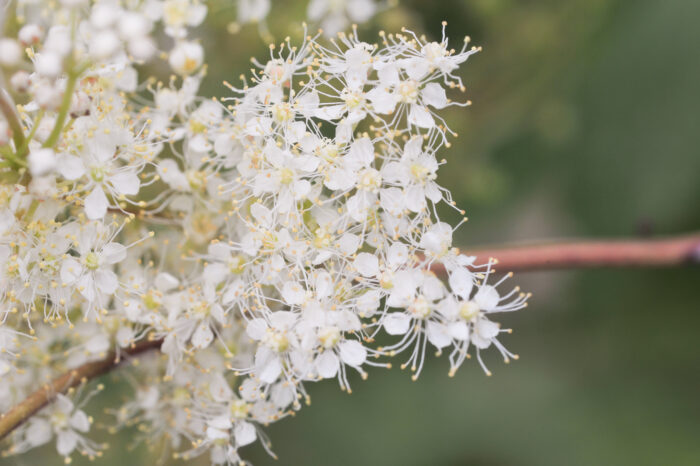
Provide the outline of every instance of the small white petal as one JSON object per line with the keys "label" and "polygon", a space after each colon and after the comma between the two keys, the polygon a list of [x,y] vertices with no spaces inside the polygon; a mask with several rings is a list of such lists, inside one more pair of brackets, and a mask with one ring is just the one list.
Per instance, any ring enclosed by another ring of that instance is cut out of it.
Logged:
{"label": "small white petal", "polygon": [[429,340],[434,346],[438,348],[442,348],[448,346],[451,342],[451,337],[448,328],[444,325],[429,321],[426,328],[427,334]]}
{"label": "small white petal", "polygon": [[88,417],[85,412],[81,410],[77,410],[70,418],[70,425],[75,429],[81,432],[88,432],[90,428],[90,422]]}
{"label": "small white petal", "polygon": [[197,348],[202,349],[208,347],[211,343],[213,341],[214,335],[209,325],[202,323],[197,328],[192,336],[191,341],[192,345]]}
{"label": "small white petal", "polygon": [[109,339],[103,334],[98,334],[91,337],[85,344],[85,350],[92,354],[100,354],[105,352],[110,349],[110,344]]}
{"label": "small white petal", "polygon": [[101,186],[96,186],[90,194],[86,198],[84,202],[85,204],[85,212],[88,218],[92,220],[103,218],[107,211],[109,203]]}
{"label": "small white petal", "polygon": [[285,302],[290,305],[298,305],[303,303],[305,299],[306,295],[305,289],[298,283],[294,282],[286,282],[283,286],[282,292],[282,296]]}
{"label": "small white petal", "polygon": [[57,436],[57,445],[56,445],[58,453],[62,456],[67,456],[71,454],[77,445],[78,441],[78,436],[71,430],[64,430],[59,432]]}
{"label": "small white petal", "polygon": [[345,364],[352,366],[360,366],[365,362],[367,355],[367,351],[358,341],[346,341],[339,344],[340,358]]}
{"label": "small white petal", "polygon": [[251,320],[248,324],[246,328],[246,332],[251,339],[257,340],[261,340],[265,336],[268,326],[264,319],[260,318],[256,318]]}
{"label": "small white petal", "polygon": [[499,294],[495,287],[489,285],[485,285],[480,287],[474,298],[474,299],[481,309],[486,310],[492,310],[497,307],[500,300]]}
{"label": "small white petal", "polygon": [[243,446],[253,443],[256,440],[257,436],[256,430],[253,424],[246,422],[238,422],[234,429],[234,436],[238,447]]}
{"label": "small white petal", "polygon": [[130,195],[135,195],[139,193],[140,181],[138,177],[135,173],[127,172],[121,172],[109,178],[110,182],[114,188],[119,194]]}
{"label": "small white petal", "polygon": [[69,257],[63,261],[61,268],[60,274],[62,282],[66,284],[70,284],[75,283],[78,278],[82,275],[83,269],[81,265],[78,261],[74,259]]}
{"label": "small white petal", "polygon": [[383,325],[387,333],[391,335],[401,335],[405,334],[408,330],[410,324],[411,318],[405,314],[401,312],[396,312],[387,314],[383,321]]}
{"label": "small white petal", "polygon": [[100,258],[102,261],[102,263],[111,265],[123,261],[127,256],[127,248],[121,244],[113,242],[111,242],[104,245],[100,253]]}
{"label": "small white petal", "polygon": [[388,251],[387,260],[390,266],[395,267],[405,263],[408,258],[408,249],[406,245],[402,243],[397,242],[392,244]]}
{"label": "small white petal", "polygon": [[417,126],[423,128],[429,129],[435,127],[435,122],[430,112],[426,108],[422,106],[417,104],[413,104],[410,109],[408,117],[408,121],[412,124]]}
{"label": "small white petal", "polygon": [[317,371],[319,375],[323,378],[330,378],[335,377],[339,369],[339,359],[333,351],[325,351],[318,356],[315,361]]}
{"label": "small white petal", "polygon": [[62,154],[59,158],[57,166],[58,172],[65,178],[69,180],[74,180],[84,175],[85,173],[85,168],[81,159],[77,156]]}
{"label": "small white petal", "polygon": [[379,272],[379,265],[377,257],[372,254],[368,253],[359,253],[353,263],[355,268],[362,276],[367,277],[372,277],[376,276]]}
{"label": "small white petal", "polygon": [[31,420],[26,432],[25,438],[30,445],[34,447],[48,443],[51,439],[52,435],[52,431],[50,423],[43,419],[35,419],[37,418]]}
{"label": "small white petal", "polygon": [[442,86],[437,83],[427,83],[421,92],[421,96],[423,101],[426,105],[430,105],[435,108],[439,109],[443,108],[448,104],[446,95],[445,90]]}
{"label": "small white petal", "polygon": [[97,270],[94,275],[94,281],[97,287],[101,292],[109,295],[113,294],[116,290],[118,286],[118,279],[116,275],[113,271],[109,270],[101,269],[103,270]]}

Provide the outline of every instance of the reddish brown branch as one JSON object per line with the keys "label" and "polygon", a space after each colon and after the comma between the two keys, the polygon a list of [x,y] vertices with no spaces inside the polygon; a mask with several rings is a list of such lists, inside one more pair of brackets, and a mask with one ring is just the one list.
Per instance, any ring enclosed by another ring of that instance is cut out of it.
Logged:
{"label": "reddish brown branch", "polygon": [[647,240],[609,240],[568,242],[474,249],[465,249],[464,254],[477,256],[477,263],[485,263],[492,257],[497,260],[499,271],[519,271],[553,269],[604,267],[669,267],[693,263],[700,264],[700,232],[689,235]]}
{"label": "reddish brown branch", "polygon": [[119,359],[115,352],[110,352],[104,359],[86,363],[56,378],[52,382],[48,383],[30,395],[6,413],[0,415],[0,440],[6,436],[37,412],[56,398],[57,394],[62,394],[86,381],[93,379],[112,370],[125,360],[123,356],[134,356],[151,350],[160,348],[162,340],[142,341],[129,348],[121,350]]}
{"label": "reddish brown branch", "polygon": [[[503,271],[599,267],[667,267],[700,262],[700,233],[662,239],[642,240],[616,240],[569,242],[466,250],[465,254],[477,256],[477,263],[484,263],[491,259],[497,259],[499,269]],[[71,371],[60,376],[31,395],[0,417],[0,440],[42,408],[55,399],[58,393],[64,393],[73,387],[104,374],[117,367],[123,359],[117,359],[116,354],[112,352],[101,360],[87,363]],[[126,350],[122,350],[123,355],[135,356],[148,351],[161,348],[162,340],[154,340],[141,342]],[[435,272],[445,271],[439,264],[432,267]]]}

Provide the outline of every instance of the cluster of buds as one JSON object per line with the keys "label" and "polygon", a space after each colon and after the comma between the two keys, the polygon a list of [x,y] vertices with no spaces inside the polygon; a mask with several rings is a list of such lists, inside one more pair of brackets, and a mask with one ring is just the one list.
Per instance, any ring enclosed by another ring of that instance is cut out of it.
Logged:
{"label": "cluster of buds", "polygon": [[[492,346],[507,360],[515,357],[498,340],[502,330],[493,315],[525,308],[528,296],[516,289],[503,293],[496,288],[509,276],[494,281],[493,263],[480,264],[451,245],[455,227],[439,220],[438,208],[457,209],[448,191],[437,183],[438,153],[453,135],[439,113],[444,107],[469,105],[447,97],[466,89],[455,72],[477,49],[466,40],[455,50],[444,37],[437,43],[407,32],[380,35],[377,44],[363,42],[355,30],[327,42],[317,34],[271,46],[270,56],[237,86],[228,84],[229,96],[211,99],[197,97],[204,70],[202,45],[188,38],[188,29],[202,22],[208,9],[195,0],[99,1],[19,1],[14,3],[17,37],[0,39],[0,56],[18,105],[3,90],[0,134],[0,409],[6,410],[54,375],[106,357],[128,357],[128,349],[147,341],[162,341],[159,353],[130,368],[133,399],[112,411],[111,430],[139,424],[145,442],[165,445],[176,457],[191,458],[208,452],[213,464],[243,464],[239,449],[258,440],[270,449],[261,427],[292,414],[308,399],[305,384],[332,378],[349,393],[351,371],[366,377],[369,366],[389,367],[394,356],[418,378],[428,349],[448,353],[452,375],[472,353],[488,374],[480,353]],[[94,458],[103,447],[87,438],[93,420],[82,410],[89,396],[72,393],[45,409],[12,433],[6,453],[15,454],[53,441],[67,462],[75,451]],[[136,72],[136,65],[164,58],[177,76],[164,83]],[[395,338],[387,347],[375,344],[383,333]],[[445,281],[430,270],[438,262],[445,269]],[[165,35],[170,48],[164,49],[155,38]]]}

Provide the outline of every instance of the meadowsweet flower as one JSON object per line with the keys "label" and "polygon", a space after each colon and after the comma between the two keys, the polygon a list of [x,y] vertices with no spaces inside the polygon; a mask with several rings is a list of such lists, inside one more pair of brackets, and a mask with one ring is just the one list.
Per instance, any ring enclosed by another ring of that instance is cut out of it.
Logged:
{"label": "meadowsweet flower", "polygon": [[[52,379],[58,372],[108,357],[125,358],[136,345],[161,343],[159,355],[129,366],[133,397],[110,412],[109,430],[138,425],[137,439],[165,445],[175,457],[187,460],[207,453],[212,464],[242,464],[241,447],[257,442],[270,450],[263,426],[292,414],[309,400],[307,384],[330,378],[349,393],[351,371],[366,379],[369,367],[389,367],[394,356],[418,378],[429,347],[449,354],[451,375],[473,354],[488,374],[480,353],[494,347],[507,361],[516,357],[501,344],[503,333],[496,314],[524,309],[528,295],[501,287],[505,279],[495,279],[494,263],[479,264],[453,247],[454,227],[437,216],[442,207],[455,208],[449,192],[438,184],[439,155],[452,134],[440,115],[447,106],[468,104],[458,96],[465,89],[456,71],[478,48],[451,49],[444,34],[440,42],[431,42],[408,31],[381,36],[378,44],[362,41],[355,30],[330,41],[306,33],[298,47],[288,37],[262,61],[253,60],[253,72],[219,99],[203,99],[198,91],[206,70],[203,45],[189,31],[203,22],[208,7],[196,0],[150,0],[142,2],[18,0],[18,8],[31,13],[17,35],[0,40],[1,63],[23,105],[16,108],[24,134],[10,132],[14,117],[0,119],[0,153],[5,169],[0,195],[0,404],[8,408],[33,390],[35,381]],[[57,452],[67,460],[76,451],[93,458],[102,448],[87,438],[92,424],[78,389],[60,397],[13,433],[9,453],[19,453],[56,440]],[[348,21],[365,21],[384,4],[368,0],[312,1],[307,14],[328,32],[344,29]],[[239,1],[239,21],[261,21],[268,14],[269,2]],[[154,59],[166,59],[177,77],[144,76]],[[437,261],[444,265],[445,278],[429,271]],[[36,7],[51,14],[32,14]],[[378,348],[377,340],[393,340]]]}
{"label": "meadowsweet flower", "polygon": [[169,63],[173,70],[177,73],[183,75],[188,75],[193,73],[199,69],[203,62],[203,50],[200,44],[193,42],[181,42],[170,52]]}

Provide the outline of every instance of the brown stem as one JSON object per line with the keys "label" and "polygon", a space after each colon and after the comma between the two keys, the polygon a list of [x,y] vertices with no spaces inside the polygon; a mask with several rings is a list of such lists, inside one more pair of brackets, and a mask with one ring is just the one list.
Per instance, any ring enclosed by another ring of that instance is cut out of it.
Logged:
{"label": "brown stem", "polygon": [[63,394],[73,387],[104,374],[115,368],[123,361],[125,355],[134,356],[151,350],[160,348],[163,340],[150,340],[140,342],[129,348],[120,350],[120,358],[113,350],[104,359],[86,363],[61,375],[34,392],[6,413],[0,415],[0,441],[33,415],[55,399],[58,394]]}
{"label": "brown stem", "polygon": [[[670,267],[693,263],[700,264],[700,232],[686,235],[655,239],[634,240],[624,239],[615,240],[579,241],[473,249],[467,249],[462,252],[468,255],[473,255],[477,257],[476,263],[485,263],[491,258],[496,260],[498,269],[504,271],[518,271],[606,267]],[[442,266],[436,265],[432,269],[439,272]]]}
{"label": "brown stem", "polygon": [[[477,256],[477,263],[484,263],[492,259],[496,260],[499,268],[505,271],[520,270],[602,267],[667,267],[700,262],[700,232],[688,235],[662,239],[640,240],[615,240],[568,242],[483,249],[467,250],[466,254]],[[118,366],[121,362],[112,351],[108,356],[101,360],[87,363],[54,379],[51,383],[38,390],[0,417],[0,440],[42,408],[55,399],[58,393],[64,393],[71,388],[110,371]],[[152,350],[161,348],[162,340],[151,340],[138,343],[121,353],[133,356]],[[431,268],[437,273],[445,271],[439,263]]]}

